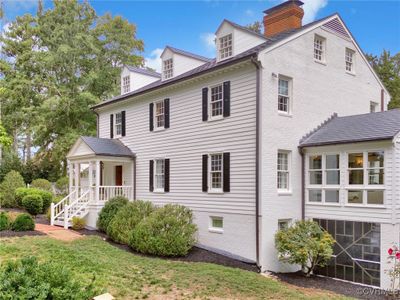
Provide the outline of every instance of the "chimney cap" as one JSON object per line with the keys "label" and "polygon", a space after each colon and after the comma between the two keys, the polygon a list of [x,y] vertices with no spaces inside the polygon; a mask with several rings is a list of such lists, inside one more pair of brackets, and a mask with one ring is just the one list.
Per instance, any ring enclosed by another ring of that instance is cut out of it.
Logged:
{"label": "chimney cap", "polygon": [[292,4],[294,4],[298,6],[302,6],[304,3],[302,1],[296,0],[289,0],[282,3],[264,11],[265,14],[269,14],[273,12],[281,9]]}

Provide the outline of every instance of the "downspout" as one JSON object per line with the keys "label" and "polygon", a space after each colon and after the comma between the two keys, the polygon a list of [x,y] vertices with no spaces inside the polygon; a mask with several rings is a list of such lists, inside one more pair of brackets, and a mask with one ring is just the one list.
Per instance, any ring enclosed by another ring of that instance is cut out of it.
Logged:
{"label": "downspout", "polygon": [[99,138],[99,115],[94,109],[93,111],[96,115],[96,137]]}
{"label": "downspout", "polygon": [[259,218],[260,211],[259,196],[259,179],[260,161],[259,157],[260,153],[260,119],[261,121],[260,114],[261,114],[260,109],[260,87],[261,63],[256,56],[252,56],[251,61],[256,67],[256,172],[256,185],[255,189],[256,194],[255,213],[256,220],[255,218],[256,244],[256,264],[260,272],[261,269],[260,262],[260,239],[259,235],[260,229],[259,230],[260,225]]}
{"label": "downspout", "polygon": [[301,156],[301,217],[303,221],[305,218],[305,159],[304,150],[303,148],[299,148],[299,152]]}
{"label": "downspout", "polygon": [[136,155],[133,159],[133,167],[134,171],[133,182],[133,197],[134,199],[132,200],[136,200]]}

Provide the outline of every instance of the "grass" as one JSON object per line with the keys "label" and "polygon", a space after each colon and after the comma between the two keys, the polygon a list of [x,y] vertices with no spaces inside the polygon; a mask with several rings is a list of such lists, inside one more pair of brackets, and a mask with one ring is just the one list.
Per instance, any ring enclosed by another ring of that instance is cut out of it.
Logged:
{"label": "grass", "polygon": [[0,263],[10,259],[33,255],[42,261],[54,261],[65,263],[76,275],[81,281],[88,282],[95,276],[95,285],[105,292],[109,292],[118,299],[263,299],[337,299],[341,297],[332,293],[318,290],[296,288],[252,272],[205,263],[190,263],[139,256],[125,251],[111,245],[99,238],[93,236],[76,240],[72,242],[63,242],[47,237],[28,237],[0,239]]}

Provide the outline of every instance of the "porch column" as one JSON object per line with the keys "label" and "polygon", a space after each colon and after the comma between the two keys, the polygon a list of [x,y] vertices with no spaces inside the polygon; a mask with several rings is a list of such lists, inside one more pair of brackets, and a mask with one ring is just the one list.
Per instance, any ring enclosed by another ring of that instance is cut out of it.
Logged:
{"label": "porch column", "polygon": [[96,202],[99,201],[100,191],[99,189],[100,185],[100,160],[96,160],[96,178],[95,176],[96,181],[95,185],[96,191],[96,198],[95,200]]}
{"label": "porch column", "polygon": [[80,195],[79,187],[81,186],[79,186],[80,182],[79,184],[80,168],[80,164],[75,162],[74,167],[75,184],[76,194],[77,199]]}
{"label": "porch column", "polygon": [[73,189],[73,166],[70,160],[67,160],[68,171],[69,175],[69,190],[68,194],[72,193]]}
{"label": "porch column", "polygon": [[93,199],[93,162],[91,161],[89,161],[89,172],[88,176],[89,182],[89,198],[91,202]]}

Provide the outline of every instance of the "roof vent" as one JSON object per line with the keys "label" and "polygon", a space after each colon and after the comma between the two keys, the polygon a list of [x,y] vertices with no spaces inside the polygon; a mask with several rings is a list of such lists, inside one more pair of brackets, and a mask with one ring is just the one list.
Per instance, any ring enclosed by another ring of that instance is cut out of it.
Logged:
{"label": "roof vent", "polygon": [[302,1],[294,0],[290,0],[264,11],[265,15],[263,20],[264,26],[264,34],[266,37],[270,37],[279,33],[293,29],[301,28],[302,24],[302,19],[304,15],[304,10],[300,7],[304,4]]}

